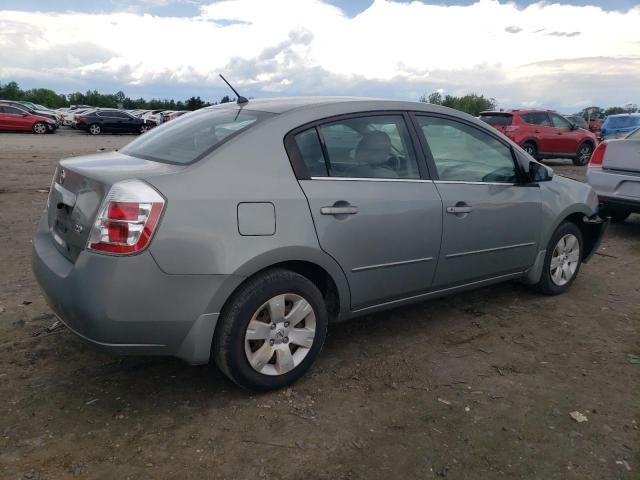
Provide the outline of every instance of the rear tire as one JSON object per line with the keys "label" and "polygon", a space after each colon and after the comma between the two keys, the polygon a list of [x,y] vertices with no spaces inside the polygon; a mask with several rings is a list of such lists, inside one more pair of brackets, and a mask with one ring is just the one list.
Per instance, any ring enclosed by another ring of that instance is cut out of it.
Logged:
{"label": "rear tire", "polygon": [[555,231],[548,244],[541,277],[535,288],[544,294],[553,296],[563,293],[569,289],[577,276],[579,272],[583,254],[583,239],[579,228],[573,222],[564,222]]}
{"label": "rear tire", "polygon": [[235,292],[224,309],[215,333],[212,348],[212,357],[222,372],[242,388],[253,391],[266,391],[284,387],[296,381],[308,371],[320,353],[327,333],[328,315],[323,296],[315,284],[305,277],[289,270],[273,269],[251,278]]}
{"label": "rear tire", "polygon": [[525,142],[522,146],[522,147],[529,155],[535,159],[537,155],[537,147],[535,143],[528,141],[530,142]]}
{"label": "rear tire", "polygon": [[88,126],[88,132],[92,135],[100,135],[102,132],[101,126],[98,124],[94,123]]}
{"label": "rear tire", "polygon": [[43,122],[36,122],[32,127],[33,132],[36,134],[43,134],[47,133],[48,129],[46,124]]}
{"label": "rear tire", "polygon": [[576,153],[576,157],[572,159],[574,165],[578,166],[582,166],[587,165],[593,153],[594,149],[593,145],[589,142],[583,142],[579,147]]}

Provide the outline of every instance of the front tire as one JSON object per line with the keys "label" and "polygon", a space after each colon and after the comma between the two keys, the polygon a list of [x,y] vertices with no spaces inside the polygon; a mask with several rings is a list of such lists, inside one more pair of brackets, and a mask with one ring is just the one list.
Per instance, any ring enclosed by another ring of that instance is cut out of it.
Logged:
{"label": "front tire", "polygon": [[101,126],[99,124],[93,123],[88,128],[88,132],[92,135],[100,135],[102,132]]}
{"label": "front tire", "polygon": [[574,165],[578,166],[582,166],[586,165],[589,161],[594,150],[593,145],[589,142],[583,142],[579,147],[576,153],[576,157],[572,160]]}
{"label": "front tire", "polygon": [[563,222],[556,230],[548,243],[542,274],[539,281],[535,286],[538,290],[547,295],[557,295],[563,293],[569,289],[577,276],[581,265],[583,253],[583,242],[582,235],[579,228],[573,222]]}
{"label": "front tire", "polygon": [[46,124],[43,122],[36,122],[32,127],[33,132],[36,134],[43,134],[47,133],[48,129]]}
{"label": "front tire", "polygon": [[296,381],[308,371],[320,353],[326,337],[328,322],[327,310],[322,294],[314,284],[304,276],[288,270],[275,269],[264,272],[249,280],[236,291],[223,311],[214,336],[212,356],[223,373],[242,388],[253,391],[266,391],[284,387]]}

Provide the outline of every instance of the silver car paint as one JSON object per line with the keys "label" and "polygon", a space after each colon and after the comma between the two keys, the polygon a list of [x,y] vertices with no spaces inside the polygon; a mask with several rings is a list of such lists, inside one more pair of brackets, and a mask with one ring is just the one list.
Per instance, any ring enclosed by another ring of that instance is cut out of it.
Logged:
{"label": "silver car paint", "polygon": [[603,161],[602,166],[589,166],[586,178],[604,204],[608,203],[620,207],[626,207],[635,211],[640,211],[640,139],[623,139],[607,141],[607,147]]}
{"label": "silver car paint", "polygon": [[[327,117],[358,112],[399,111],[431,112],[465,120],[511,144],[507,139],[472,117],[443,107],[406,102],[343,98],[252,101],[245,108],[278,113],[225,143],[204,160],[185,167],[148,162],[113,153],[62,161],[62,168],[77,169],[107,185],[126,178],[140,178],[151,184],[167,199],[166,209],[149,249],[134,257],[117,257],[82,251],[74,265],[62,256],[54,246],[46,222],[41,222],[34,243],[34,270],[55,311],[72,328],[87,339],[122,353],[156,353],[176,355],[192,363],[206,363],[217,318],[230,295],[244,279],[263,269],[284,262],[307,262],[325,270],[334,282],[340,302],[334,321],[511,278],[535,282],[548,240],[559,223],[572,214],[591,216],[597,213],[589,186],[560,177],[533,186],[446,184],[427,180],[410,182],[296,180],[282,140],[286,133],[298,126]],[[238,228],[238,206],[243,203],[272,204],[275,212],[275,233],[266,235],[241,235]],[[343,217],[319,214],[319,209],[345,200],[359,208],[358,214]],[[461,201],[469,203],[476,209],[464,218],[445,213],[447,206]],[[519,147],[513,146],[525,171],[531,160]],[[213,108],[239,108],[229,104]]]}

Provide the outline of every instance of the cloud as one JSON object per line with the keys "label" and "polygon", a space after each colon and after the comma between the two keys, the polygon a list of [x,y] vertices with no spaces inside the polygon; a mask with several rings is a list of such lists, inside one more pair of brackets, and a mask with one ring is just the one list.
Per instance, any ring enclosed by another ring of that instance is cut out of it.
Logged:
{"label": "cloud", "polygon": [[[410,3],[388,0],[375,0],[369,8],[351,18],[338,8],[321,0],[220,0],[201,7],[198,16],[173,18],[130,12],[109,14],[0,12],[0,79],[18,78],[45,84],[47,79],[69,79],[69,83],[83,82],[92,89],[107,85],[125,89],[129,85],[137,88],[192,88],[199,93],[205,88],[221,89],[217,73],[222,72],[247,95],[304,94],[354,94],[416,99],[423,93],[440,89],[447,93],[460,94],[474,91],[495,97],[504,106],[517,106],[532,102],[557,108],[572,108],[582,103],[626,103],[640,99],[640,6],[625,12],[606,12],[599,8],[537,3],[525,8],[492,0],[480,0],[469,6],[444,6],[415,1]],[[147,0],[158,5],[182,0]],[[567,31],[567,25],[579,25],[579,29]]]}

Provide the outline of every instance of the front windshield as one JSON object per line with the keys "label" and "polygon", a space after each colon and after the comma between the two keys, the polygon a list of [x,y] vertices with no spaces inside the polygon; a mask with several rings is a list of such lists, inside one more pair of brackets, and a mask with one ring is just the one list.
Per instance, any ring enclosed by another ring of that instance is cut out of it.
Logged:
{"label": "front windshield", "polygon": [[187,114],[183,115],[144,134],[121,150],[122,153],[132,156],[160,162],[187,164],[201,159],[223,142],[226,138],[245,130],[256,123],[273,115],[269,113],[239,109],[232,109],[206,108]]}

